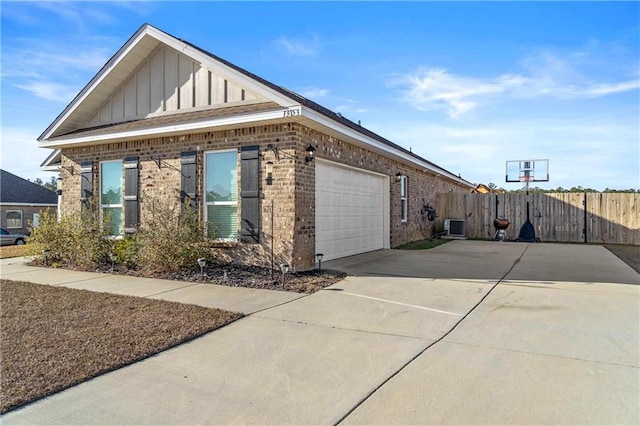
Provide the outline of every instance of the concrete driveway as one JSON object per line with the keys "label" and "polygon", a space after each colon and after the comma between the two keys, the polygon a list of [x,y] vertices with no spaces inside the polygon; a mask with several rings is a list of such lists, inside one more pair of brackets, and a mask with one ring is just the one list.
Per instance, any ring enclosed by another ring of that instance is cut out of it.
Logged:
{"label": "concrete driveway", "polygon": [[[2,416],[2,424],[447,424],[640,424],[640,298],[639,275],[604,248],[598,246],[454,241],[427,251],[381,251],[323,263],[323,267],[343,270],[351,274],[346,280],[310,296],[275,302],[228,326],[146,360],[102,376]],[[216,297],[184,288],[163,290],[163,297],[177,301],[189,294],[189,302],[216,306]],[[4,275],[13,269],[2,266],[3,278],[26,279],[28,275]],[[261,295],[237,296],[240,305]],[[227,309],[233,306],[233,297],[222,298]]]}

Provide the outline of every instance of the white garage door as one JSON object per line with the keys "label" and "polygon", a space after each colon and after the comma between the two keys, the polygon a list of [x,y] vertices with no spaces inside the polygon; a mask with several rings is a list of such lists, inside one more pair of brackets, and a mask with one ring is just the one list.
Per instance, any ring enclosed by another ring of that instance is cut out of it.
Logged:
{"label": "white garage door", "polygon": [[387,177],[325,161],[316,161],[316,253],[324,253],[324,261],[380,249],[388,246],[388,217],[388,183]]}

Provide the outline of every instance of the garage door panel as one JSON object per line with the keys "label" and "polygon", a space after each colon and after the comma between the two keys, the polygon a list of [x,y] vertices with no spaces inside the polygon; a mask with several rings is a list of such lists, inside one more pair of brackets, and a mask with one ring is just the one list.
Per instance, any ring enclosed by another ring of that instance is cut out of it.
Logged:
{"label": "garage door panel", "polygon": [[319,161],[316,165],[316,251],[324,254],[326,260],[347,256],[383,248],[384,240],[384,189],[386,178],[370,173]]}

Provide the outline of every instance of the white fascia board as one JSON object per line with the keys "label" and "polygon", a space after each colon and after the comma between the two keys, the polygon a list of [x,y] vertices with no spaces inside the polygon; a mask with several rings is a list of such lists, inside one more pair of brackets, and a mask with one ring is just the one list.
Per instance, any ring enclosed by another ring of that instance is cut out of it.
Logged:
{"label": "white fascia board", "polygon": [[61,170],[61,166],[59,165],[55,166],[42,166],[39,168],[43,171],[48,172],[54,172],[59,173]]}
{"label": "white fascia board", "polygon": [[59,166],[52,165],[56,159],[60,161],[61,161],[61,155],[60,150],[53,150],[46,159],[42,162],[40,166],[42,170],[52,169],[54,168],[59,169]]}
{"label": "white fascia board", "polygon": [[271,88],[256,81],[250,77],[223,63],[216,60],[202,51],[191,46],[153,27],[148,27],[147,33],[177,51],[199,62],[205,67],[213,70],[220,69],[223,73],[231,75],[239,83],[246,89],[264,97],[282,106],[288,107],[296,105],[296,102],[279,92],[272,89]]}
{"label": "white fascia board", "polygon": [[115,140],[127,140],[162,136],[163,135],[184,134],[192,132],[221,127],[244,125],[252,123],[282,119],[289,116],[298,116],[302,114],[300,106],[291,108],[283,108],[274,110],[243,114],[213,119],[209,120],[147,128],[97,135],[61,137],[53,139],[49,141],[40,143],[40,147],[45,148],[59,148],[67,146],[82,145],[92,143],[104,143]]}
{"label": "white fascia board", "polygon": [[42,140],[47,140],[57,129],[60,125],[66,121],[69,117],[84,101],[91,93],[95,87],[97,87],[120,62],[149,31],[152,27],[145,25],[131,38],[127,42],[113,58],[105,65],[88,85],[83,88],[79,95],[68,108],[64,115],[57,118],[55,124],[50,127],[46,133],[42,135]]}
{"label": "white fascia board", "polygon": [[344,135],[362,142],[367,145],[407,162],[430,171],[435,174],[446,177],[471,188],[476,187],[456,176],[443,170],[435,167],[429,163],[423,162],[412,156],[370,137],[360,133],[349,127],[334,121],[319,113],[307,107],[302,107],[302,116]]}

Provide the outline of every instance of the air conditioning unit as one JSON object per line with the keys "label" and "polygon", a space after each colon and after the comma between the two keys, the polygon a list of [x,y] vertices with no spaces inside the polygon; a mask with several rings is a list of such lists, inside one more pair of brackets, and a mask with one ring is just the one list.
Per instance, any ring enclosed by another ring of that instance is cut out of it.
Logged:
{"label": "air conditioning unit", "polygon": [[466,238],[466,225],[464,219],[445,219],[444,226],[445,236],[453,238]]}

